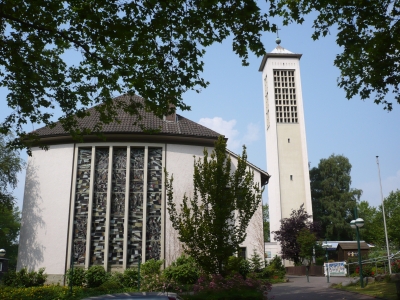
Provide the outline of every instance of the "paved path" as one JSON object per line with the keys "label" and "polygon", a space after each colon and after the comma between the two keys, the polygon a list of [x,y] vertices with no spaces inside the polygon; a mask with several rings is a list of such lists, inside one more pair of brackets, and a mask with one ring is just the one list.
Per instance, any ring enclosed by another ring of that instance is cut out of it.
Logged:
{"label": "paved path", "polygon": [[350,279],[343,277],[330,277],[330,283],[327,283],[326,277],[318,277],[310,276],[308,282],[306,276],[287,276],[290,282],[279,284],[274,284],[270,293],[268,299],[272,299],[272,295],[274,300],[295,300],[299,299],[312,300],[330,300],[334,299],[359,300],[372,300],[372,297],[365,295],[356,294],[331,288],[329,287],[333,283],[340,283]]}

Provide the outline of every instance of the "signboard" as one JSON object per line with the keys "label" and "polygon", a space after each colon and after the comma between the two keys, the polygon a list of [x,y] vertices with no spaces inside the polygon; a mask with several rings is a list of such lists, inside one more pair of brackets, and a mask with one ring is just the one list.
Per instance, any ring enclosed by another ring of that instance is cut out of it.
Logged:
{"label": "signboard", "polygon": [[[327,269],[329,273],[329,276],[345,276],[347,275],[346,262],[335,262],[326,264],[324,264],[324,273],[326,277],[327,275]],[[327,267],[328,264],[328,269]]]}

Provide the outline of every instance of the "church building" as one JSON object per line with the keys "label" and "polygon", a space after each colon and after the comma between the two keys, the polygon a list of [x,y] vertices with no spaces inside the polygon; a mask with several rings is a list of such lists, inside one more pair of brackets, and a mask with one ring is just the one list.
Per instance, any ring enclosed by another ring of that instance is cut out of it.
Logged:
{"label": "church building", "polygon": [[[86,136],[83,143],[76,143],[58,122],[54,128],[45,127],[36,131],[42,141],[51,147],[46,151],[34,147],[27,165],[17,270],[26,267],[32,271],[43,267],[49,276],[48,281],[64,283],[65,272],[72,266],[86,268],[99,264],[109,271],[122,270],[151,259],[165,259],[166,267],[182,253],[177,234],[172,227],[166,207],[165,175],[164,168],[173,177],[174,198],[181,202],[185,193],[191,198],[193,190],[194,157],[202,157],[204,148],[211,151],[220,134],[177,114],[170,115],[161,119],[149,112],[141,111],[143,125],[147,128],[161,130],[151,134],[134,124],[136,118],[120,110],[118,116],[119,121],[103,126],[102,133],[106,140],[93,136]],[[247,238],[241,246],[243,254],[249,256],[255,251],[262,256],[264,244],[262,226],[262,202],[247,230]],[[261,186],[268,184],[269,174],[248,162],[248,166],[254,173],[254,181]],[[82,128],[92,128],[99,118],[95,108],[90,108],[90,115],[78,121]],[[121,95],[114,100],[123,101],[133,96],[136,101],[143,101],[139,96]],[[234,166],[237,162],[237,155],[228,151]],[[294,146],[298,141],[291,136]]]}
{"label": "church building", "polygon": [[262,72],[264,103],[265,129],[266,133],[267,164],[268,171],[272,176],[268,186],[268,190],[270,225],[270,243],[266,243],[266,253],[271,257],[279,255],[280,249],[279,244],[275,241],[273,231],[280,230],[280,219],[289,218],[292,210],[298,210],[302,204],[308,214],[312,215],[312,207],[305,125],[300,70],[300,62],[301,54],[293,53],[279,45],[281,41],[278,36],[276,41],[277,45],[273,51],[264,55],[259,71]]}

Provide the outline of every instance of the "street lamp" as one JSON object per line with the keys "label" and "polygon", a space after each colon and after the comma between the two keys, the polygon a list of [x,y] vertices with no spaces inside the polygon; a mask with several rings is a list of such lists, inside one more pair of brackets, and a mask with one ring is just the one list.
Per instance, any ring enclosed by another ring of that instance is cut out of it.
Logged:
{"label": "street lamp", "polygon": [[361,256],[360,243],[359,228],[363,227],[364,225],[364,221],[362,218],[358,218],[355,220],[353,220],[350,222],[350,226],[354,229],[356,229],[357,242],[358,248],[358,261],[359,265],[360,283],[361,288],[363,288],[364,287],[362,269]]}
{"label": "street lamp", "polygon": [[328,248],[331,248],[332,246],[331,244],[327,244],[327,240],[325,240],[325,244],[322,244],[321,248],[325,248],[326,252],[325,257],[326,255],[326,269],[327,279],[327,283],[329,283],[329,273],[328,264],[329,266],[328,261],[329,261],[328,258]]}
{"label": "street lamp", "polygon": [[6,253],[6,250],[4,249],[0,249],[0,257],[4,257]]}

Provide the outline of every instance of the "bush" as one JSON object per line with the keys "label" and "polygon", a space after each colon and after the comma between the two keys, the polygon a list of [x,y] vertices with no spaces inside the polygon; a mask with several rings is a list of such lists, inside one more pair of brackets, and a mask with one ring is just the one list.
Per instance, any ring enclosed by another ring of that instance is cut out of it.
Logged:
{"label": "bush", "polygon": [[199,268],[196,263],[194,259],[190,256],[182,255],[167,268],[163,271],[166,278],[170,280],[172,279],[179,284],[194,284],[197,280],[199,276]]}
{"label": "bush", "polygon": [[137,268],[130,268],[125,270],[123,274],[123,285],[126,287],[132,288],[135,287],[135,289],[138,285],[138,279],[139,275],[138,270]]}
{"label": "bush", "polygon": [[72,284],[74,286],[80,286],[82,287],[86,285],[85,273],[86,273],[84,269],[82,268],[78,268],[74,267],[76,268],[71,269],[73,268],[68,269],[67,274],[66,272],[67,284],[70,285],[72,281]]}
{"label": "bush", "polygon": [[230,275],[232,275],[238,273],[244,277],[246,277],[248,273],[249,273],[251,269],[250,262],[245,259],[241,258],[243,257],[230,256],[225,267],[225,274]]}
{"label": "bush", "polygon": [[276,255],[270,262],[267,267],[272,270],[277,271],[286,272],[286,270],[282,262],[282,258]]}
{"label": "bush", "polygon": [[87,287],[92,288],[98,287],[104,283],[105,282],[106,282],[109,276],[106,271],[105,271],[103,266],[97,265],[93,265],[95,266],[91,266],[86,272],[85,277]]}
{"label": "bush", "polygon": [[255,272],[257,273],[261,272],[261,271],[264,267],[263,261],[260,255],[253,249],[253,253],[250,259],[250,268],[251,272]]}
{"label": "bush", "polygon": [[37,272],[33,271],[28,272],[27,268],[25,267],[17,272],[12,270],[5,274],[3,278],[3,283],[5,286],[16,287],[32,287],[43,286],[47,278],[47,274],[44,274],[45,268],[40,268]]}
{"label": "bush", "polygon": [[391,263],[391,269],[393,273],[400,273],[400,259],[396,260]]}
{"label": "bush", "polygon": [[161,273],[161,266],[163,265],[164,261],[165,260],[157,260],[151,259],[142,264],[141,267],[141,271],[140,269],[141,276],[145,276],[160,275]]}
{"label": "bush", "polygon": [[[237,294],[238,295],[245,291],[258,291],[258,296],[266,298],[267,294],[271,289],[271,284],[258,279],[250,278],[245,279],[244,277],[239,274],[236,274],[231,277],[227,278],[222,277],[221,275],[217,274],[218,275],[205,276],[207,275],[200,276],[197,282],[193,287],[193,291],[197,294],[202,295],[206,294],[205,299],[212,299],[209,297],[213,294],[220,292],[228,292],[233,295]],[[237,299],[245,299],[241,297]]]}
{"label": "bush", "polygon": [[[102,291],[106,293],[111,293],[120,289],[124,287],[123,286],[122,283],[115,280],[115,276],[114,279],[111,278],[103,283],[98,287],[96,289],[100,291]],[[120,274],[122,275],[123,274],[119,273]]]}

